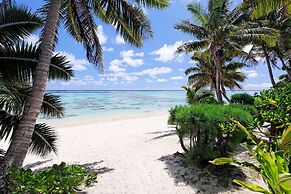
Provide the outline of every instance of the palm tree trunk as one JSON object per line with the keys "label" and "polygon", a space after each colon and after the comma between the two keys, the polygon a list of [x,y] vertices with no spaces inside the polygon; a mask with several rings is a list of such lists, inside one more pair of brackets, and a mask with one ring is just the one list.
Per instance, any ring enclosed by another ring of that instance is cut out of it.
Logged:
{"label": "palm tree trunk", "polygon": [[266,46],[262,46],[264,54],[266,61],[269,74],[270,79],[273,86],[273,88],[276,84],[276,82],[275,82],[273,73],[271,64],[267,50]]}
{"label": "palm tree trunk", "polygon": [[222,86],[221,85],[222,89],[222,94],[225,99],[229,102],[230,102],[230,100],[227,95],[226,93],[226,89]]}
{"label": "palm tree trunk", "polygon": [[276,48],[276,52],[278,56],[278,58],[279,58],[281,62],[283,67],[284,67],[287,74],[288,80],[291,81],[291,73],[288,68],[284,60],[279,48],[277,46]]}
{"label": "palm tree trunk", "polygon": [[211,46],[210,51],[211,49],[211,54],[214,61],[214,63],[216,67],[216,88],[215,86],[216,92],[217,100],[220,104],[221,103],[223,102],[222,97],[221,86],[221,82],[222,68],[221,59],[218,52],[218,48],[214,47],[216,46]]}
{"label": "palm tree trunk", "polygon": [[32,90],[25,106],[23,115],[18,128],[15,132],[9,147],[4,157],[3,162],[0,169],[1,177],[6,176],[8,168],[12,166],[17,166],[21,167],[27,153],[28,152],[35,123],[41,107],[47,83],[50,64],[50,60],[53,52],[53,45],[58,22],[61,4],[62,0],[52,0],[49,8],[46,20],[43,37],[41,44],[41,52],[37,66],[34,80]]}

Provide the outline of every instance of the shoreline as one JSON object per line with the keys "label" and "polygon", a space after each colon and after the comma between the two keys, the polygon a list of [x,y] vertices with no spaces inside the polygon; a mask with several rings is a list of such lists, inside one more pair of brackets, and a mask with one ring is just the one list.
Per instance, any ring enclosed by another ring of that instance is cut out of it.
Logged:
{"label": "shoreline", "polygon": [[88,115],[83,116],[67,117],[62,118],[58,119],[44,119],[39,121],[44,122],[51,126],[55,128],[66,128],[78,126],[85,126],[103,123],[113,122],[123,120],[129,120],[146,117],[153,117],[162,115],[164,116],[169,115],[169,114],[168,110],[149,110],[151,111],[135,112],[129,112],[122,115],[115,115],[117,114],[103,116],[97,115],[92,115],[88,116]]}

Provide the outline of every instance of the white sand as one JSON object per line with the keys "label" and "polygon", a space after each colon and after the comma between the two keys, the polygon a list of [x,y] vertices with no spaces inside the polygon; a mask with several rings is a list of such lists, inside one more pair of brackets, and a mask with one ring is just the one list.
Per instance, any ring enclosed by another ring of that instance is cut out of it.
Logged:
{"label": "white sand", "polygon": [[[119,119],[107,120],[88,125],[79,125],[67,127],[57,128],[59,136],[59,151],[57,156],[49,157],[45,159],[40,159],[31,155],[27,156],[25,163],[26,167],[36,168],[40,168],[64,161],[71,164],[79,164],[88,166],[98,172],[98,183],[86,190],[89,193],[120,194],[124,193],[129,194],[144,194],[148,193],[153,194],[170,194],[179,193],[183,194],[190,193],[249,193],[245,191],[237,191],[220,188],[220,184],[211,179],[211,175],[205,174],[206,178],[201,178],[201,170],[194,169],[187,184],[183,177],[188,174],[186,167],[181,167],[175,161],[171,159],[177,151],[182,152],[178,143],[174,128],[167,127],[167,112],[153,113],[146,113],[142,116],[138,116]],[[192,180],[191,177],[197,177]],[[212,186],[217,184],[218,187]]]}

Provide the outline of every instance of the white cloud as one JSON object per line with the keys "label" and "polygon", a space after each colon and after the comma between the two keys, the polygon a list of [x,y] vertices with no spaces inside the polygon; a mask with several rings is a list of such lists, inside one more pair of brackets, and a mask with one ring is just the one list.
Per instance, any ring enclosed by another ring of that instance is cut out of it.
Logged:
{"label": "white cloud", "polygon": [[101,80],[98,80],[93,77],[89,75],[85,75],[87,76],[79,77],[73,77],[70,81],[66,82],[61,82],[59,83],[63,86],[68,86],[72,85],[77,86],[89,86],[102,85],[106,84]]}
{"label": "white cloud", "polygon": [[100,44],[105,44],[107,42],[108,36],[104,33],[103,28],[103,26],[99,25],[98,28],[98,36]]}
{"label": "white cloud", "polygon": [[258,76],[258,73],[254,70],[244,70],[244,72],[248,78],[254,78]]}
{"label": "white cloud", "polygon": [[165,79],[157,79],[157,82],[167,82],[167,80]]}
{"label": "white cloud", "polygon": [[125,44],[125,42],[123,38],[119,35],[118,34],[115,38],[115,40],[114,40],[116,44],[120,45],[121,44]]}
{"label": "white cloud", "polygon": [[177,54],[175,53],[178,47],[184,43],[182,41],[178,41],[173,44],[174,45],[170,45],[164,44],[161,48],[150,53],[150,54],[154,55],[158,55],[158,57],[154,59],[157,61],[159,61],[164,62],[164,63],[172,61],[182,62],[183,60],[183,54]]}
{"label": "white cloud", "polygon": [[144,57],[144,53],[142,52],[138,53],[134,53],[134,51],[132,50],[123,50],[120,52],[120,56],[123,58],[139,57]]}
{"label": "white cloud", "polygon": [[140,72],[135,72],[132,74],[139,75],[147,75],[151,77],[154,77],[158,75],[165,74],[172,72],[172,69],[168,67],[156,67],[154,68],[146,69]]}
{"label": "white cloud", "polygon": [[184,78],[181,76],[175,76],[170,78],[172,80],[182,80]]}
{"label": "white cloud", "polygon": [[39,38],[39,36],[34,34],[30,34],[29,36],[24,38],[24,41],[31,44],[36,44],[38,42]]}
{"label": "white cloud", "polygon": [[186,70],[181,68],[177,70],[180,70],[178,71],[184,72]]}
{"label": "white cloud", "polygon": [[110,47],[103,47],[103,51],[110,52],[114,51],[114,48]]}
{"label": "white cloud", "polygon": [[261,84],[249,83],[251,84],[247,84],[243,87],[247,90],[258,90],[267,89],[273,86],[272,85],[271,83],[259,83]]}
{"label": "white cloud", "polygon": [[114,60],[110,62],[109,70],[113,72],[125,72],[126,70],[126,69],[121,67],[122,63],[123,62],[117,59]]}
{"label": "white cloud", "polygon": [[65,55],[66,56],[68,61],[70,61],[70,63],[72,66],[73,70],[78,71],[82,71],[87,69],[87,67],[86,66],[90,64],[88,61],[89,60],[75,58],[77,57],[71,53],[68,53],[64,51],[57,51],[59,52],[55,52],[61,54],[61,55]]}
{"label": "white cloud", "polygon": [[143,65],[144,64],[143,59],[136,59],[128,58],[124,58],[123,61],[126,65],[133,67],[137,67]]}

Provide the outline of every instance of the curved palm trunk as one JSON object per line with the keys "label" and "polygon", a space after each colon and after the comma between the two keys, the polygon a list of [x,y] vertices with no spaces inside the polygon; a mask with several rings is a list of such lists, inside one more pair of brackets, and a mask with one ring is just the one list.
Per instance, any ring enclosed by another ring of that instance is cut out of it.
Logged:
{"label": "curved palm trunk", "polygon": [[275,82],[273,73],[271,64],[267,50],[266,46],[262,46],[264,54],[266,61],[269,74],[270,79],[273,86],[273,88],[276,84],[276,82]]}
{"label": "curved palm trunk", "polygon": [[216,46],[211,46],[210,49],[212,57],[214,61],[214,63],[216,67],[216,84],[215,88],[216,92],[217,100],[219,103],[223,102],[222,98],[221,85],[222,69],[222,65],[220,56],[218,52],[219,52],[219,48],[214,47]]}
{"label": "curved palm trunk", "polygon": [[46,20],[43,37],[41,45],[41,52],[37,66],[34,80],[32,90],[25,106],[23,116],[16,131],[14,136],[6,153],[0,168],[2,177],[6,175],[8,168],[12,166],[22,166],[23,162],[28,151],[32,136],[35,123],[41,107],[47,83],[50,64],[50,60],[52,55],[53,49],[53,44],[58,21],[61,4],[61,0],[52,0],[49,9]]}
{"label": "curved palm trunk", "polygon": [[229,102],[230,102],[230,100],[227,95],[226,93],[226,89],[222,86],[221,86],[223,91],[222,92],[223,97]]}
{"label": "curved palm trunk", "polygon": [[279,58],[281,62],[283,67],[284,67],[287,74],[288,80],[291,81],[291,73],[288,68],[284,60],[279,48],[277,46],[276,48],[276,52],[278,56],[278,58]]}

